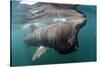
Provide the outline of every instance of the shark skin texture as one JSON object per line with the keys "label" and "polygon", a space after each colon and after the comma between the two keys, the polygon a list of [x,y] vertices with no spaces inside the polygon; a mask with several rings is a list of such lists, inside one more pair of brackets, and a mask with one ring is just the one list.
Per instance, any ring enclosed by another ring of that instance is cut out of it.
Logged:
{"label": "shark skin texture", "polygon": [[[79,11],[78,11],[74,9],[78,6],[74,5],[64,4],[48,3],[46,3],[40,2],[30,6],[31,8],[28,13],[27,17],[31,19],[30,21],[25,23],[23,27],[30,28],[31,30],[31,34],[25,36],[24,40],[23,41],[27,46],[34,47],[39,47],[35,53],[34,54],[32,58],[33,62],[34,61],[42,56],[46,52],[50,49],[52,48],[53,49],[60,54],[68,54],[73,52],[77,50],[78,50],[79,46],[78,41],[77,35],[78,37],[78,33],[81,29],[86,23],[85,21],[86,19],[85,15]],[[38,21],[44,20],[49,18],[56,18],[56,20],[51,22],[51,24],[47,25],[45,23],[41,22],[38,23]],[[42,27],[41,24],[44,24]],[[39,24],[37,25],[35,24]],[[40,27],[39,25],[40,24]]]}

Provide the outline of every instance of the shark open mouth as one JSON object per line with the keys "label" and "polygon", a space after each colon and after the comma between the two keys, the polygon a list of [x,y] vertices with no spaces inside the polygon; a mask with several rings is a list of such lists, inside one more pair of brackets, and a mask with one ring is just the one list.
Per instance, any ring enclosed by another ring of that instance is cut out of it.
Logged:
{"label": "shark open mouth", "polygon": [[35,47],[39,47],[36,52],[33,56],[32,60],[34,61],[35,60],[45,53],[45,52],[51,48],[52,48],[60,54],[68,54],[75,51],[79,48],[78,39],[77,37],[78,35],[79,30],[86,24],[85,20],[87,19],[85,18],[83,13],[81,13],[76,10],[75,11],[76,5],[63,4],[47,3],[40,2],[38,3],[34,4],[36,5],[31,5],[31,8],[28,13],[27,17],[31,19],[31,21],[25,23],[23,27],[25,28],[23,29],[30,28],[31,30],[31,34],[27,35],[26,36],[24,39],[24,43],[28,45],[29,46]]}

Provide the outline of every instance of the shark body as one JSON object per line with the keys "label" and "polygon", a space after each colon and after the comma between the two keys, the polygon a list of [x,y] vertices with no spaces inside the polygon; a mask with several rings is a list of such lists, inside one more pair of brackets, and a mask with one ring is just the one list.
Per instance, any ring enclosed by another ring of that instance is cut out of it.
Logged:
{"label": "shark body", "polygon": [[[70,6],[72,5],[69,5],[68,6],[68,8],[65,8],[65,6],[67,6],[67,5],[64,5],[61,7],[59,8],[54,6],[56,5],[53,4],[49,4],[43,3],[47,5],[45,5],[41,4],[43,5],[42,7],[38,7],[40,5],[34,6],[35,7],[37,7],[41,10],[39,11],[38,9],[37,12],[35,8],[34,8],[30,11],[32,12],[33,16],[30,17],[34,19],[31,21],[31,25],[30,23],[27,24],[30,24],[29,26],[34,25],[34,21],[39,20],[37,21],[42,21],[40,20],[45,19],[53,17],[61,17],[59,16],[63,17],[67,16],[68,17],[66,21],[66,19],[63,21],[59,21],[62,23],[56,23],[45,26],[39,27],[41,28],[34,29],[31,34],[26,36],[24,39],[24,43],[28,45],[29,46],[35,47],[39,47],[35,53],[34,54],[32,59],[33,61],[40,57],[41,55],[45,54],[45,52],[51,48],[58,52],[60,54],[68,54],[75,51],[79,48],[78,40],[77,36],[78,36],[79,29],[80,30],[85,24],[86,17],[85,19],[84,15],[77,11],[73,9],[74,5]],[[50,10],[51,8],[51,12]],[[33,24],[32,22],[33,20]]]}

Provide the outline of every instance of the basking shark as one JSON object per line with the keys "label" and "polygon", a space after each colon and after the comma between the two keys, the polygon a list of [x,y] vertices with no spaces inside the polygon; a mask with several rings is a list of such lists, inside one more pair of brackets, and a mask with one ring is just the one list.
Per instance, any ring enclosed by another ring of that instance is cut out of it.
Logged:
{"label": "basking shark", "polygon": [[[24,39],[24,43],[28,45],[29,46],[35,47],[39,47],[35,53],[34,54],[32,59],[33,61],[40,57],[41,55],[45,54],[45,52],[52,48],[53,49],[60,54],[68,54],[75,51],[79,48],[78,39],[77,37],[78,35],[79,30],[86,24],[85,19],[86,21],[86,18],[83,13],[78,12],[80,11],[75,10],[75,5],[60,4],[44,3],[40,3],[30,6],[32,7],[30,11],[29,10],[30,14],[30,17],[33,18],[30,22],[25,23],[26,26],[30,27],[32,31],[31,34],[27,35]],[[56,17],[56,19],[57,20],[48,22],[52,24],[47,25],[44,22],[39,22],[43,20],[43,19],[54,18]],[[35,26],[36,23],[40,24],[44,24],[46,25],[41,26],[38,25],[37,28],[36,25]],[[36,26],[36,29],[32,29],[35,28]],[[60,16],[60,20],[59,18]]]}

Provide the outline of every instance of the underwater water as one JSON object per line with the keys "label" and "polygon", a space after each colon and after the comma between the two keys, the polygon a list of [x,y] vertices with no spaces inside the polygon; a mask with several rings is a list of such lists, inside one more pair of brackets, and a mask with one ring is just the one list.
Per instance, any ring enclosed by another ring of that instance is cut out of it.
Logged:
{"label": "underwater water", "polygon": [[30,47],[28,48],[23,42],[24,34],[29,32],[27,31],[28,32],[24,32],[21,28],[23,24],[23,23],[25,20],[24,11],[25,13],[26,8],[24,8],[19,5],[18,5],[17,1],[13,1],[12,3],[12,7],[10,8],[12,8],[11,21],[11,65],[14,66],[32,65],[35,65],[50,64],[67,63],[80,62],[96,61],[96,6],[90,5],[81,5],[77,6],[77,9],[85,14],[87,19],[86,24],[79,32],[78,36],[79,48],[78,50],[74,52],[69,54],[63,55],[58,54],[55,50],[51,49],[43,55],[38,59],[34,61],[32,61],[32,57],[38,47]]}

